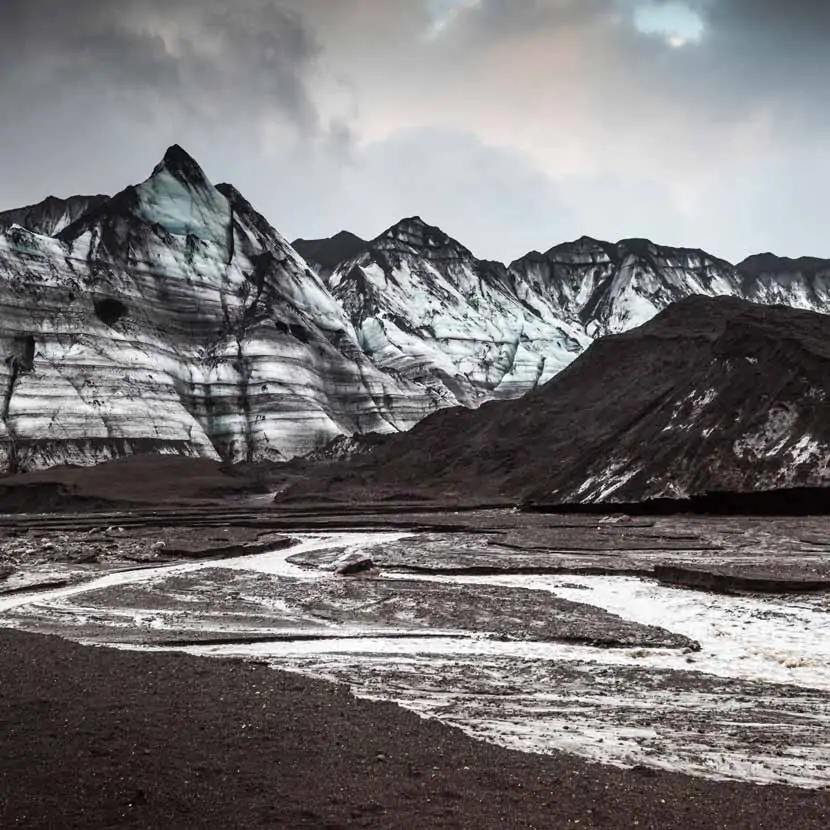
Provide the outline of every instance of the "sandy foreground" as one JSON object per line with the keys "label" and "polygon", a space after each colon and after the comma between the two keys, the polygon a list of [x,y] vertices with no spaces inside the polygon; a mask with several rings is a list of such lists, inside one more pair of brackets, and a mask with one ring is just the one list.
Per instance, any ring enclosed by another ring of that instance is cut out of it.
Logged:
{"label": "sandy foreground", "polygon": [[475,828],[566,827],[627,828],[826,828],[830,814],[830,792],[723,783],[649,770],[620,770],[586,763],[564,755],[543,756],[514,752],[468,738],[459,731],[421,718],[394,705],[355,700],[345,688],[242,662],[84,647],[53,637],[0,631],[0,742],[0,826],[22,828],[247,828],[270,827]]}
{"label": "sandy foreground", "polygon": [[[599,676],[615,679],[607,700],[617,700],[620,682],[633,698],[657,685],[666,702],[681,701],[675,690],[700,692],[694,700],[747,699],[772,724],[788,724],[782,746],[793,744],[800,723],[823,723],[827,696],[817,696],[807,718],[799,715],[798,689],[824,688],[822,636],[810,641],[813,660],[749,662],[733,677],[729,635],[766,654],[765,631],[787,632],[781,613],[738,615],[739,605],[763,601],[685,592],[671,623],[702,601],[735,607],[710,643],[704,629],[687,632],[704,647],[690,656],[678,639],[633,660],[627,653],[655,636],[654,619],[635,620],[602,586],[624,584],[664,563],[697,569],[715,582],[744,577],[772,582],[827,579],[830,536],[823,520],[700,524],[697,520],[619,523],[523,516],[512,512],[372,517],[271,514],[257,506],[252,514],[199,509],[191,516],[156,513],[5,518],[0,565],[4,566],[5,624],[97,642],[151,643],[158,639],[255,634],[314,626],[432,629],[471,627],[483,608],[495,639],[458,640],[486,650],[487,677],[515,671],[504,656],[516,649],[589,649]],[[358,685],[347,646],[337,643],[338,664],[322,646],[311,672],[342,680],[340,685],[308,677],[308,656],[276,666],[271,651],[251,646],[245,660],[83,646],[55,636],[0,629],[0,828],[352,828],[771,828],[787,830],[830,827],[830,790],[712,780],[649,767],[613,768],[560,752],[543,755],[507,749],[397,706],[353,697],[349,688]],[[280,534],[350,532],[357,526],[407,536],[370,551],[380,568],[374,577],[343,582],[325,574],[332,551],[281,547]],[[534,676],[528,705],[556,690],[570,696],[577,673]],[[409,677],[376,663],[397,693],[435,683],[420,661]],[[798,594],[793,624],[799,632],[806,616],[823,623],[826,603]],[[498,638],[519,620],[541,618],[548,620],[528,643]],[[718,724],[702,709],[680,719],[702,735],[719,731]],[[476,681],[476,695],[457,698],[490,709],[491,687]],[[616,649],[596,648],[611,633],[633,667],[620,673]],[[708,688],[689,687],[688,667],[712,670]],[[113,579],[108,589],[82,593],[76,579]],[[759,724],[751,724],[740,739],[766,752]],[[580,732],[600,732],[601,709],[591,725],[581,713]],[[656,596],[674,590],[650,580],[647,591]],[[771,689],[777,693],[758,708],[758,693]],[[801,687],[785,684],[800,673],[810,674]],[[742,678],[748,671],[763,678],[750,688]],[[537,665],[514,657],[517,668]]]}

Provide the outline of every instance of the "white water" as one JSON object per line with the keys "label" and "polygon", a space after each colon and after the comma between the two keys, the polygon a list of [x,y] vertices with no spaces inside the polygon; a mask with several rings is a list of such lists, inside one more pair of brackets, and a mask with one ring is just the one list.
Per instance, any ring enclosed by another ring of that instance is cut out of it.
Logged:
{"label": "white water", "polygon": [[[380,636],[376,629],[331,625],[335,639],[188,648],[189,653],[204,655],[268,658],[277,667],[348,684],[361,697],[393,700],[418,713],[457,725],[472,735],[529,752],[568,751],[596,761],[621,765],[641,764],[711,777],[815,787],[830,785],[830,614],[820,606],[786,600],[710,595],[627,577],[520,576],[424,577],[433,582],[532,589],[598,607],[640,623],[659,626],[699,641],[702,651],[689,656],[672,649],[603,649],[562,643],[497,640],[478,633],[395,640]],[[329,573],[300,568],[287,561],[294,555],[322,550],[353,552],[402,539],[403,533],[304,534],[294,547],[251,556],[116,573],[66,588],[0,599],[0,613],[25,608],[27,613],[85,610],[69,601],[88,592],[117,586],[162,582],[172,576],[208,569],[247,571],[308,582],[337,579]],[[696,673],[697,681],[651,685],[655,670]],[[802,693],[771,685],[752,691],[717,678],[795,685]],[[112,609],[113,624],[138,625],[140,612]],[[387,573],[385,579],[411,578]]]}
{"label": "white water", "polygon": [[301,541],[292,547],[259,554],[222,560],[205,560],[188,564],[139,569],[114,573],[92,580],[57,589],[40,592],[22,593],[0,598],[0,613],[27,606],[45,606],[75,596],[102,589],[152,582],[178,575],[195,572],[210,568],[221,568],[237,570],[251,570],[266,574],[313,581],[320,578],[320,574],[292,565],[287,559],[296,555],[316,551],[342,548],[349,550],[398,541],[407,534],[397,533],[338,533],[334,534],[309,534],[299,537]]}
{"label": "white water", "polygon": [[[830,597],[825,611],[799,606],[794,601],[771,597],[766,599],[712,594],[665,586],[653,581],[627,577],[593,576],[504,576],[454,577],[426,577],[431,581],[459,584],[513,587],[550,592],[558,597],[599,607],[628,620],[664,628],[698,641],[702,651],[692,656],[694,670],[721,677],[795,685],[830,691]],[[674,650],[613,650],[591,649],[598,662],[636,664],[650,667],[689,670],[686,657]],[[642,652],[632,659],[632,651]]]}

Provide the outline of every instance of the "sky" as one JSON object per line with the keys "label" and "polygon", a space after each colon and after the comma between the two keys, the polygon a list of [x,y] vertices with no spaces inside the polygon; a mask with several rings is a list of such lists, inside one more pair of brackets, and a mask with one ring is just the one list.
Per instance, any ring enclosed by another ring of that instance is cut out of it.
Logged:
{"label": "sky", "polygon": [[287,238],[328,236],[344,228],[370,239],[404,216],[417,215],[441,227],[481,257],[507,261],[585,234],[606,240],[644,236],[662,244],[700,247],[735,262],[754,252],[830,257],[830,2],[823,0],[414,0],[1,0],[0,13],[0,210],[75,193],[113,193],[148,176],[169,144],[179,143],[193,155],[214,182],[231,181]]}

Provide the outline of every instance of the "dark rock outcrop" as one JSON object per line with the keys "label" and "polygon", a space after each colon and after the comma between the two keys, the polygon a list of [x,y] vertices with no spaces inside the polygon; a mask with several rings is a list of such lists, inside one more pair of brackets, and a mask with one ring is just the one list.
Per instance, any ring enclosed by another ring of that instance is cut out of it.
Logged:
{"label": "dark rock outcrop", "polygon": [[[608,505],[654,499],[683,500],[700,493],[825,487],[830,481],[830,316],[784,308],[760,306],[731,298],[693,297],[676,304],[639,329],[600,340],[550,383],[517,401],[488,403],[474,411],[455,409],[434,414],[408,433],[375,443],[371,452],[337,468],[341,489],[368,494],[403,486],[433,493],[498,495],[544,503]],[[316,473],[308,487],[327,489],[331,473]]]}

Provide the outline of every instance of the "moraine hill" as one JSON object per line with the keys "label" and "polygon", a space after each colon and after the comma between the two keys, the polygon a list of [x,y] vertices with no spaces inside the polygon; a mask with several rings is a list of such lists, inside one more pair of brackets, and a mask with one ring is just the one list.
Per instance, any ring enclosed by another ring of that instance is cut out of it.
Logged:
{"label": "moraine hill", "polygon": [[601,339],[550,383],[516,401],[487,403],[474,412],[459,408],[434,414],[405,435],[373,440],[349,462],[305,469],[308,480],[296,484],[285,494],[297,497],[304,491],[366,499],[392,492],[458,499],[528,499],[548,503],[622,503],[661,498],[682,499],[709,491],[743,492],[794,487],[822,487],[830,483],[830,317],[810,312],[752,304],[732,298],[693,297],[677,303],[638,329]]}

